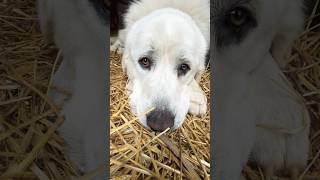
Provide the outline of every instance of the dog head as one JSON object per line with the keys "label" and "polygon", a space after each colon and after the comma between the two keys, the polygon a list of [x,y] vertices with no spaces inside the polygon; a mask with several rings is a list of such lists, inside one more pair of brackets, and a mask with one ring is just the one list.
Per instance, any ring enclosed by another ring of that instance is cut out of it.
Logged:
{"label": "dog head", "polygon": [[[162,131],[169,127],[176,130],[183,122],[188,111],[190,98],[190,94],[188,84],[194,79],[196,74],[204,70],[205,64],[205,58],[208,48],[208,41],[192,18],[187,14],[179,10],[171,8],[164,8],[155,10],[138,20],[128,29],[125,44],[125,49],[123,57],[123,66],[129,78],[133,85],[130,100],[131,108],[138,117],[140,122],[145,126],[157,131]],[[151,109],[154,109],[148,114],[145,113]]]}

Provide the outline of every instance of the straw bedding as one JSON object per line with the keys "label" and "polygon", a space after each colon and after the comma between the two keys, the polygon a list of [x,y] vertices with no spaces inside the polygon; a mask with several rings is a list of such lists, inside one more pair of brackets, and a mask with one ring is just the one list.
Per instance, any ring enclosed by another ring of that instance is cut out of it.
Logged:
{"label": "straw bedding", "polygon": [[[63,121],[59,113],[59,108],[54,105],[47,96],[48,89],[54,88],[51,83],[52,74],[58,66],[57,51],[53,45],[47,44],[39,32],[35,9],[35,2],[30,0],[2,0],[0,4],[0,179],[8,178],[29,179],[64,179],[71,176],[80,176],[65,154],[63,141],[55,131]],[[182,128],[175,132],[163,134],[156,134],[144,129],[130,112],[127,96],[125,92],[126,77],[121,71],[121,56],[117,54],[110,54],[110,78],[111,82],[110,93],[110,173],[112,179],[198,179],[210,179],[210,111],[204,117],[196,117],[188,115],[187,119]],[[312,128],[310,137],[312,142],[309,165],[305,172],[305,177],[320,177],[320,41],[320,34],[306,31],[294,47],[286,73],[294,84],[297,91],[303,95],[312,117]],[[247,167],[244,171],[244,176],[252,180],[261,180],[262,175],[258,167]],[[210,103],[210,74],[206,72],[201,81],[201,85],[206,94]]]}

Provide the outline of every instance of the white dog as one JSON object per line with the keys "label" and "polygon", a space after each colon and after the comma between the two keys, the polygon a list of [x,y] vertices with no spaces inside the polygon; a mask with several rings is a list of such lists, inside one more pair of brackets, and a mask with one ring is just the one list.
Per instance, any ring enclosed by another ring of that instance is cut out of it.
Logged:
{"label": "white dog", "polygon": [[[279,68],[286,66],[286,55],[290,49],[293,42],[303,28],[303,0],[213,0],[211,4],[211,38],[214,78],[212,82],[214,89],[214,109],[213,113],[214,125],[214,149],[213,156],[217,169],[213,170],[214,177],[219,180],[239,180],[243,166],[248,162],[250,156],[263,167],[266,179],[270,180],[276,169],[288,169],[293,179],[297,179],[299,171],[306,165],[308,153],[309,116],[303,103]],[[209,1],[203,0],[140,0],[131,5],[125,17],[125,28],[119,32],[119,38],[110,49],[123,51],[123,67],[129,78],[130,101],[133,112],[138,115],[140,122],[145,126],[157,131],[162,131],[168,127],[177,128],[182,124],[188,110],[197,116],[206,112],[206,99],[196,80],[198,76],[204,68],[205,53],[210,43],[209,26]],[[156,108],[150,114],[144,115],[150,108]]]}
{"label": "white dog", "polygon": [[[67,150],[70,157],[83,172],[87,172],[107,164],[107,147],[109,143],[107,140],[107,123],[108,119],[107,112],[107,94],[108,90],[107,86],[108,78],[107,66],[108,40],[108,18],[106,9],[103,1],[95,0],[38,0],[38,9],[41,27],[42,31],[53,39],[55,43],[62,53],[63,61],[53,79],[54,85],[72,92],[72,96],[63,106],[62,113],[65,117],[65,121],[59,131],[64,138],[68,148]],[[61,104],[64,98],[62,94],[52,91],[51,94],[57,104]],[[97,179],[107,179],[105,172]]]}
{"label": "white dog", "polygon": [[[156,131],[162,131],[169,127],[175,129],[181,126],[188,111],[196,115],[201,115],[206,113],[206,96],[199,86],[197,81],[205,67],[205,61],[210,42],[210,8],[208,0],[197,0],[193,1],[175,0],[143,0],[132,3],[125,16],[125,29],[121,30],[119,34],[119,40],[113,45],[112,50],[121,50],[124,46],[123,57],[123,68],[129,76],[129,80],[128,89],[133,92],[130,95],[130,102],[132,111],[138,116],[140,121],[144,126]],[[146,112],[153,108],[155,109],[146,116]]]}

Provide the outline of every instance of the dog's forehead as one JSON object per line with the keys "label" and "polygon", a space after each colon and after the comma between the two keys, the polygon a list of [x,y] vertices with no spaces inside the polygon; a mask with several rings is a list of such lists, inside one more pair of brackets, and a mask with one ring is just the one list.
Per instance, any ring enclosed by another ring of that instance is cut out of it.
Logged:
{"label": "dog's forehead", "polygon": [[[182,53],[185,56],[193,57],[192,54],[197,54],[199,50],[205,49],[204,44],[206,44],[205,40],[200,31],[192,20],[192,18],[176,10],[170,9],[168,8],[159,10],[143,18],[135,23],[131,29],[128,37],[129,37],[127,42],[134,50],[133,54],[137,56],[141,56],[141,54],[145,54],[151,51],[156,52],[156,54],[167,54],[169,51],[172,56],[181,56]],[[177,23],[180,26],[176,26]]]}
{"label": "dog's forehead", "polygon": [[[196,25],[192,20],[192,18],[185,14],[177,10],[169,8],[165,8],[163,9],[157,10],[138,21],[133,27],[133,29],[141,34],[147,34],[154,39],[154,38],[161,37],[162,40],[167,39],[179,41],[181,42],[182,39],[187,39],[190,41],[192,37],[189,35],[194,35],[196,26]],[[200,33],[200,31],[197,32]],[[149,36],[144,36],[147,37]]]}

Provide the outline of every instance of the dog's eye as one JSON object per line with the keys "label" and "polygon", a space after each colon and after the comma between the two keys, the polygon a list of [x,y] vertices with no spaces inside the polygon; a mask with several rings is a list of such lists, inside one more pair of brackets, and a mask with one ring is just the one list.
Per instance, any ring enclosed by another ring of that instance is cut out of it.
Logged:
{"label": "dog's eye", "polygon": [[143,58],[139,59],[139,63],[142,68],[145,69],[150,69],[152,64],[151,60],[147,57],[141,57]]}
{"label": "dog's eye", "polygon": [[190,66],[189,65],[184,63],[184,64],[179,65],[178,70],[178,76],[180,76],[184,75],[190,70]]}
{"label": "dog's eye", "polygon": [[230,24],[233,28],[238,29],[242,27],[247,22],[249,18],[248,11],[244,8],[240,7],[236,7],[238,8],[235,8],[229,12],[228,20],[227,20],[229,25]]}

